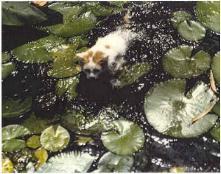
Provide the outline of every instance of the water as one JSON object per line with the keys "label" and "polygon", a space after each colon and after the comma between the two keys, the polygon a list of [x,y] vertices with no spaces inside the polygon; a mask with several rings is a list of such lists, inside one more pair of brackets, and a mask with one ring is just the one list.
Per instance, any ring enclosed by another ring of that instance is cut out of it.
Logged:
{"label": "water", "polygon": [[[33,96],[33,106],[32,111],[36,112],[38,116],[46,116],[64,112],[65,107],[71,109],[77,109],[86,108],[87,114],[96,115],[102,108],[111,106],[122,116],[139,124],[144,129],[146,140],[144,150],[135,155],[135,163],[133,167],[133,171],[149,172],[157,172],[166,171],[170,168],[176,166],[185,166],[187,171],[194,172],[220,172],[219,143],[213,140],[209,133],[198,138],[186,139],[177,139],[162,135],[155,130],[147,123],[143,108],[143,102],[145,94],[154,84],[171,79],[171,76],[164,72],[162,66],[162,56],[170,49],[182,44],[191,45],[197,50],[202,48],[212,55],[219,51],[219,36],[211,32],[207,32],[206,36],[202,42],[196,43],[186,41],[179,36],[169,20],[172,12],[179,10],[184,10],[192,14],[194,13],[195,2],[130,2],[127,8],[131,8],[131,19],[132,23],[131,28],[142,36],[132,44],[125,58],[132,64],[143,61],[147,61],[152,64],[153,70],[148,74],[140,78],[139,82],[119,90],[113,90],[109,82],[109,74],[104,74],[99,80],[90,80],[86,79],[85,75],[81,73],[80,82],[78,89],[78,96],[76,100],[69,102],[63,98],[58,98],[55,94],[55,84],[57,80],[47,76],[45,72],[50,68],[50,64],[42,65],[20,63],[14,60],[18,71],[3,82],[3,97],[16,96]],[[3,51],[12,49],[26,42],[45,36],[45,33],[27,27],[13,28],[3,26]],[[115,15],[106,19],[88,34],[89,42],[89,46],[93,45],[98,37],[103,36],[116,29],[116,27],[122,24],[121,15]],[[74,144],[64,151],[74,150],[78,149],[87,151],[91,149],[94,154],[103,154],[106,150],[99,141],[97,144],[78,147]],[[189,89],[200,79],[208,83],[207,75],[203,74],[198,77],[187,81],[187,89]],[[3,120],[3,125],[14,123],[20,123],[26,116],[15,120]],[[10,33],[17,32],[16,38]],[[96,165],[96,161],[91,169],[91,172]]]}

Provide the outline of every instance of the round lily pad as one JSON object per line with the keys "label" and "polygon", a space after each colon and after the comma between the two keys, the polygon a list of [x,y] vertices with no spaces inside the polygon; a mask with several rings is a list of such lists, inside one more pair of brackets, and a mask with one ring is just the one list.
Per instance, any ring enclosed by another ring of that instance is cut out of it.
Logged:
{"label": "round lily pad", "polygon": [[183,78],[190,78],[194,76],[197,76],[201,74],[210,68],[210,55],[204,51],[201,50],[191,57],[192,52],[193,48],[189,46],[185,45],[180,46],[172,49],[168,51],[165,55],[163,59],[163,64],[164,70],[174,77]]}
{"label": "round lily pad", "polygon": [[57,155],[50,158],[46,164],[42,166],[39,170],[36,171],[39,173],[86,173],[92,164],[95,159],[97,159],[97,157],[95,156],[93,156],[87,153],[79,152],[71,152],[67,153],[61,153]]}
{"label": "round lily pad", "polygon": [[11,62],[7,62],[9,63],[2,64],[2,79],[4,79],[8,77],[15,69],[15,65]]}
{"label": "round lily pad", "polygon": [[48,158],[48,154],[46,150],[43,148],[41,147],[37,149],[34,153],[35,157],[38,159],[37,166],[36,164],[35,168],[38,169],[43,165],[44,165]]}
{"label": "round lily pad", "polygon": [[32,99],[33,98],[29,97],[24,99],[23,100],[19,99],[16,100],[11,98],[5,99],[2,100],[2,117],[5,118],[12,118],[20,116],[25,113],[26,113],[31,110],[32,103]]}
{"label": "round lily pad", "polygon": [[217,83],[220,84],[220,52],[216,53],[212,60],[212,69],[214,77]]}
{"label": "round lily pad", "polygon": [[210,132],[210,133],[214,138],[215,140],[220,141],[220,124],[219,123],[215,125]]}
{"label": "round lily pad", "polygon": [[101,158],[98,163],[98,167],[97,170],[94,171],[94,173],[110,173],[115,172],[113,173],[124,172],[131,172],[131,168],[133,164],[134,160],[132,156],[127,156],[127,155],[122,156],[114,154],[110,152],[106,153],[105,153]]}
{"label": "round lily pad", "polygon": [[33,149],[35,149],[41,146],[40,141],[40,136],[34,135],[29,138],[28,139],[26,143],[27,147],[29,147]]}
{"label": "round lily pad", "polygon": [[60,126],[51,126],[49,127],[43,131],[40,137],[40,141],[42,146],[47,150],[54,152],[64,149],[68,144],[70,139],[70,136],[67,130],[64,128]]}
{"label": "round lily pad", "polygon": [[191,18],[191,14],[188,13],[184,11],[177,11],[173,13],[172,16],[171,20],[174,27],[177,28],[179,24],[185,21],[186,20],[190,20]]}
{"label": "round lily pad", "polygon": [[14,169],[14,166],[12,162],[9,158],[3,158],[2,161],[2,173],[13,173]]}
{"label": "round lily pad", "polygon": [[31,42],[20,46],[16,48],[12,51],[12,53],[17,60],[20,61],[27,63],[46,63],[49,61],[53,60],[53,59],[50,53],[51,53],[51,51],[55,49],[59,46],[64,43],[64,39],[51,35],[48,36]]}
{"label": "round lily pad", "polygon": [[118,120],[113,122],[114,130],[102,133],[101,139],[105,147],[112,152],[117,154],[120,155],[128,155],[133,153],[137,151],[142,148],[145,140],[144,134],[142,129],[136,124],[130,121],[122,120]]}
{"label": "round lily pad", "polygon": [[[215,123],[217,119],[217,116],[213,114],[207,114],[212,108],[216,104],[217,98],[213,91],[205,84],[202,82],[197,85],[190,91],[185,95],[185,90],[186,82],[183,80],[170,80],[157,85],[152,89],[152,91],[147,93],[145,99],[144,108],[147,120],[158,132],[171,136],[180,138],[184,138],[195,137],[200,135],[208,131]],[[194,119],[199,117],[199,119],[194,122]]]}
{"label": "round lily pad", "polygon": [[185,21],[179,24],[177,29],[178,29],[179,34],[185,39],[188,40],[192,41],[196,41],[200,40],[205,37],[206,31],[204,27],[199,23],[191,20],[192,21]]}
{"label": "round lily pad", "polygon": [[2,144],[2,150],[5,152],[9,152],[18,151],[26,147],[25,141],[24,140],[16,139],[11,139],[9,140],[3,141]]}
{"label": "round lily pad", "polygon": [[212,30],[219,33],[220,31],[220,2],[218,1],[198,1],[196,7],[196,15],[198,19],[203,25]]}

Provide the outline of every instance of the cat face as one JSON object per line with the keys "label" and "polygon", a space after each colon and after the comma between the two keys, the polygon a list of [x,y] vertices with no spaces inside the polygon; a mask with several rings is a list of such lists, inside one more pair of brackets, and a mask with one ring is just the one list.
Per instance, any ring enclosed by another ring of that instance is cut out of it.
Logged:
{"label": "cat face", "polygon": [[106,60],[104,52],[100,51],[96,51],[88,50],[86,51],[81,53],[77,53],[76,55],[81,58],[83,72],[86,74],[87,78],[98,78],[99,74],[101,73],[103,68],[103,64]]}

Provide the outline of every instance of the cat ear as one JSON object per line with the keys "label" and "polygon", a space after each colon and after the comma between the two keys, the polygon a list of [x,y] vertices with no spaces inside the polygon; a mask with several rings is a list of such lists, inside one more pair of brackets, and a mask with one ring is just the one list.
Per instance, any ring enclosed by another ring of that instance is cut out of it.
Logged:
{"label": "cat ear", "polygon": [[82,53],[77,53],[76,56],[82,58],[84,58],[86,56],[87,52],[80,52]]}

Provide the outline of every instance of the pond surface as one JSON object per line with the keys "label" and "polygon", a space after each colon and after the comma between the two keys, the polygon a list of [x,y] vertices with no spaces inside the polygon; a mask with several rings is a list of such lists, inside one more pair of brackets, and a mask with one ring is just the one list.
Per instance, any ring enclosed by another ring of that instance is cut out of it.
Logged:
{"label": "pond surface", "polygon": [[[16,67],[16,70],[2,82],[2,90],[3,98],[13,97],[18,98],[32,97],[32,106],[31,111],[13,119],[9,119],[3,118],[3,127],[12,124],[21,124],[34,112],[37,117],[44,117],[48,119],[53,119],[55,115],[64,113],[66,109],[79,111],[83,108],[85,112],[91,117],[95,117],[103,108],[111,108],[120,116],[139,125],[143,129],[145,136],[144,148],[140,151],[133,154],[135,160],[131,171],[138,172],[157,172],[168,171],[173,167],[184,167],[186,172],[220,172],[220,143],[213,138],[209,132],[195,138],[189,138],[185,139],[172,137],[164,135],[156,131],[147,121],[144,110],[144,98],[146,94],[155,84],[172,79],[174,78],[163,70],[162,59],[167,51],[180,45],[185,44],[193,47],[195,51],[199,50],[203,50],[214,56],[220,49],[220,35],[208,30],[205,37],[202,41],[198,42],[187,41],[181,37],[171,22],[171,16],[173,12],[182,10],[194,15],[194,11],[196,6],[196,2],[165,2],[131,2],[124,4],[124,9],[131,9],[131,29],[141,36],[131,44],[125,58],[132,65],[141,62],[147,62],[151,64],[152,70],[141,77],[134,84],[119,89],[115,89],[110,85],[110,74],[104,74],[98,79],[87,79],[84,73],[80,73],[80,80],[77,89],[77,97],[73,100],[67,100],[65,96],[60,97],[56,95],[56,84],[58,79],[47,76],[48,71],[51,67],[51,63],[43,64],[26,64],[11,58]],[[3,26],[2,35],[3,51],[9,51],[29,41],[34,41],[48,34],[32,27],[19,27]],[[89,40],[87,47],[93,46],[98,37],[104,36],[111,32],[116,30],[123,22],[122,18],[123,14],[116,14],[105,18],[93,29],[89,31],[86,36]],[[79,146],[74,143],[76,136],[75,132],[71,132],[71,142],[63,152],[69,152],[74,150],[89,151],[94,154],[102,155],[108,151],[103,145],[99,137],[95,134],[95,143],[82,146]],[[186,91],[190,89],[200,80],[206,83],[210,83],[207,72],[195,77],[187,79]],[[98,160],[93,163],[89,171],[96,169]],[[15,154],[10,152],[5,155],[10,157]],[[58,153],[58,152],[48,154],[52,156]]]}

